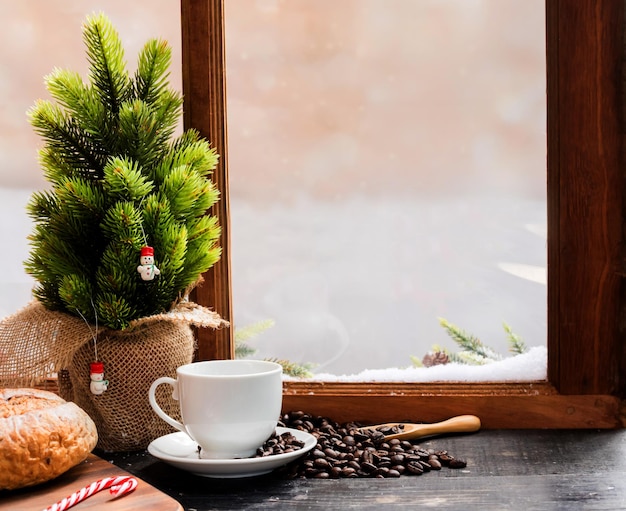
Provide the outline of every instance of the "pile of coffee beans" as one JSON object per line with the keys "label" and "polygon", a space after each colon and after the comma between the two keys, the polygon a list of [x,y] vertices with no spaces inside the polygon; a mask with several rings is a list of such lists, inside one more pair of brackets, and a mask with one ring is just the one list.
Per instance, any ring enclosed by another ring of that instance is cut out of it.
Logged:
{"label": "pile of coffee beans", "polygon": [[291,432],[286,432],[279,435],[275,433],[263,444],[263,446],[258,448],[254,457],[264,457],[274,455],[290,453],[304,448],[305,442],[298,440]]}
{"label": "pile of coffee beans", "polygon": [[[362,429],[363,425],[354,422],[343,424],[339,424],[325,417],[312,416],[301,411],[286,413],[279,422],[279,426],[305,431],[317,438],[317,446],[305,455],[279,471],[283,476],[291,478],[391,478],[406,475],[419,475],[432,470],[439,470],[443,467],[454,468],[465,468],[466,462],[452,456],[445,450],[424,449],[414,443],[397,439],[386,440],[387,435],[400,432],[401,428]],[[274,435],[257,451],[257,457],[290,452],[301,449],[304,444],[288,432],[280,436]]]}

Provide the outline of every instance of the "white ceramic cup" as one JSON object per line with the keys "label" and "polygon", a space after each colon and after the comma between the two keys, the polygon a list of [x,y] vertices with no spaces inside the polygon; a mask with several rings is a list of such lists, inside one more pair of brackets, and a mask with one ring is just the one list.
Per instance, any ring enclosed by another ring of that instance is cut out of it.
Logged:
{"label": "white ceramic cup", "polygon": [[[273,362],[254,360],[216,360],[190,363],[177,368],[177,378],[161,377],[154,381],[149,390],[149,402],[159,417],[175,428],[188,434],[202,449],[201,456],[205,458],[220,459],[246,458],[254,455],[256,451],[274,432],[280,415],[282,404],[282,366]],[[158,404],[155,397],[156,388],[162,384],[170,384],[173,388],[173,398],[179,401],[182,423],[167,415]]]}

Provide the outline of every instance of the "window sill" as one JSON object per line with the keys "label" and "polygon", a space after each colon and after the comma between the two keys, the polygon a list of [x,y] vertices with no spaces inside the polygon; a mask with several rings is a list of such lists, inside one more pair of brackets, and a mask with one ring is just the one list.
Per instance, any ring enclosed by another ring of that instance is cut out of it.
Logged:
{"label": "window sill", "polygon": [[285,411],[304,410],[312,414],[332,417],[339,422],[354,420],[363,422],[374,423],[397,421],[436,422],[456,415],[469,414],[478,415],[485,429],[535,429],[560,428],[601,429],[626,427],[626,417],[621,409],[620,398],[608,395],[561,395],[552,385],[545,381],[503,383],[499,382],[471,383],[409,383],[405,382],[365,383],[300,382],[285,382],[283,405]]}

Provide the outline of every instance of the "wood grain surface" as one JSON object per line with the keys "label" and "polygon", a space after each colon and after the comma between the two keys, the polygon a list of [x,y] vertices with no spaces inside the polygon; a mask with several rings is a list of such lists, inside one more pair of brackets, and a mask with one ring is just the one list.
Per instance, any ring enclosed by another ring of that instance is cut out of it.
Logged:
{"label": "wood grain surface", "polygon": [[[110,463],[92,454],[86,460],[52,481],[38,486],[12,491],[0,491],[0,511],[40,511],[98,480],[108,477],[124,476],[130,474]],[[182,507],[177,501],[140,479],[136,491],[113,500],[108,490],[102,490],[71,508],[80,511],[90,509],[124,511],[182,511]]]}
{"label": "wood grain surface", "polygon": [[418,445],[436,450],[447,450],[452,456],[467,461],[467,467],[460,469],[445,468],[418,476],[404,476],[394,479],[286,479],[276,473],[241,479],[213,479],[197,476],[172,467],[145,453],[121,453],[110,458],[118,465],[179,500],[184,509],[190,511],[336,511],[441,510],[452,511],[613,511],[626,509],[626,430],[586,430],[482,430],[476,433],[445,436],[419,440]]}

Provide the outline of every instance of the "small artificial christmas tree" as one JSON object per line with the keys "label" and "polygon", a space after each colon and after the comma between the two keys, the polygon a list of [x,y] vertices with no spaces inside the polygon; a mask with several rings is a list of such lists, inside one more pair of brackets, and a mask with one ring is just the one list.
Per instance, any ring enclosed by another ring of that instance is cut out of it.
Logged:
{"label": "small artificial christmas tree", "polygon": [[87,84],[74,72],[56,69],[44,80],[55,103],[40,99],[29,112],[30,121],[46,144],[40,151],[40,163],[52,189],[32,195],[28,210],[36,225],[30,239],[32,251],[24,267],[38,282],[33,294],[47,309],[66,312],[115,329],[125,329],[132,320],[169,310],[220,257],[219,237],[220,231],[216,218],[206,213],[218,199],[218,192],[209,178],[219,156],[195,130],[188,130],[174,140],[173,135],[182,110],[182,96],[169,87],[168,80],[171,50],[166,42],[156,39],[148,41],[139,54],[136,71],[132,77],[127,70],[119,35],[104,14],[87,17],[83,33],[90,69]]}

